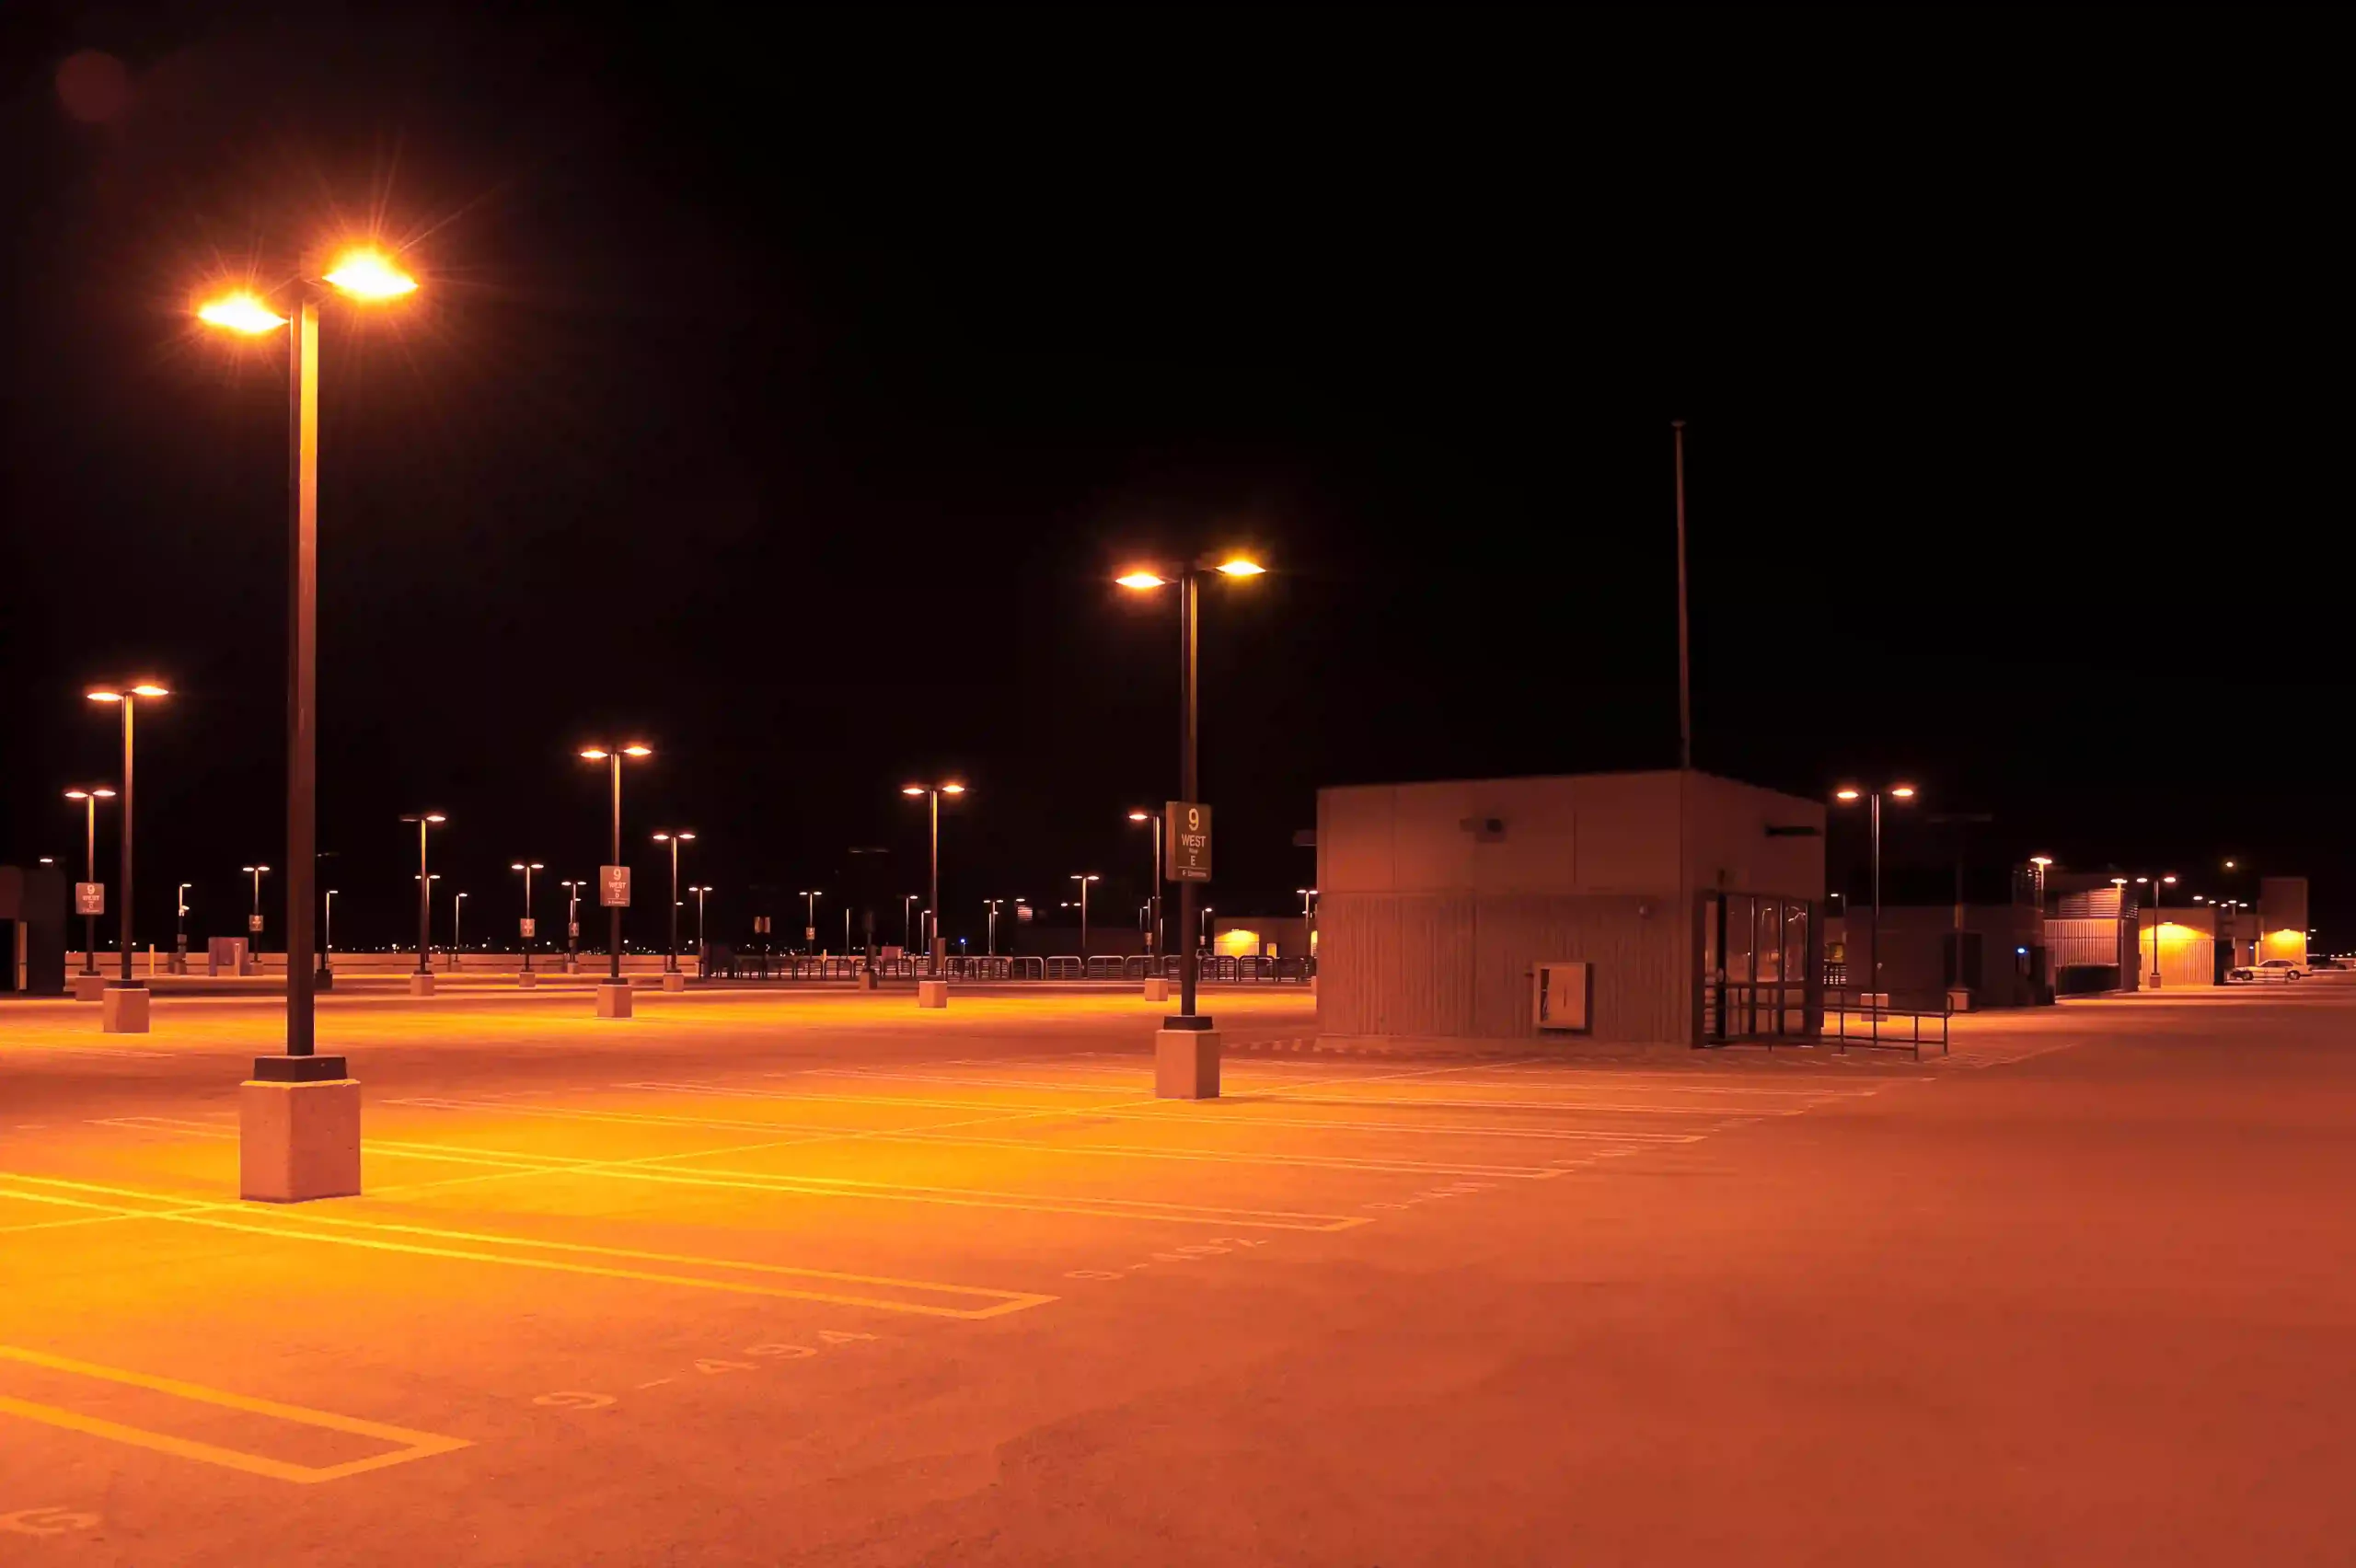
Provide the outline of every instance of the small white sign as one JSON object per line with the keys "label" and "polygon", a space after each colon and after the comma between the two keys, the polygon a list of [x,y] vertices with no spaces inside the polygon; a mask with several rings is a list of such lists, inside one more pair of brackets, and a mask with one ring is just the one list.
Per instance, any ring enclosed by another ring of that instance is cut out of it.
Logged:
{"label": "small white sign", "polygon": [[256,934],[261,933],[264,928],[264,917],[258,914],[248,916],[248,927],[249,932]]}
{"label": "small white sign", "polygon": [[105,912],[105,896],[104,884],[96,882],[78,882],[75,883],[75,913],[84,916],[102,916]]}
{"label": "small white sign", "polygon": [[630,868],[623,865],[606,865],[599,867],[600,906],[610,908],[630,906]]}
{"label": "small white sign", "polygon": [[576,940],[580,935],[580,926],[577,921],[568,922],[568,937]]}
{"label": "small white sign", "polygon": [[523,917],[519,922],[521,938],[525,940],[535,940],[537,932],[537,920],[531,917]]}
{"label": "small white sign", "polygon": [[805,941],[815,940],[815,926],[805,926],[804,930]]}

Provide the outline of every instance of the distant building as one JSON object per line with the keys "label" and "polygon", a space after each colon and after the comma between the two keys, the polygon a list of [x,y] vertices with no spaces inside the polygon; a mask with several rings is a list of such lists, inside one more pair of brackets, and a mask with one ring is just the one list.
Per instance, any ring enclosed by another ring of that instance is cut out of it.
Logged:
{"label": "distant building", "polygon": [[1695,771],[1665,771],[1334,788],[1320,790],[1317,830],[1320,1028],[1325,1037],[1479,1041],[1541,1037],[1692,1043],[1763,1034],[1814,1034],[1820,1019],[1825,805]]}

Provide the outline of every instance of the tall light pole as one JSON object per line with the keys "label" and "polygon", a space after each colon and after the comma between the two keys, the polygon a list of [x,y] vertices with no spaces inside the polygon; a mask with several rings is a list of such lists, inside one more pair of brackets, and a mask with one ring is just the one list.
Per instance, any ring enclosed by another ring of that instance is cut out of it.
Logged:
{"label": "tall light pole", "polygon": [[594,746],[582,749],[578,755],[584,760],[606,762],[609,766],[611,814],[610,849],[618,885],[608,889],[601,880],[600,897],[609,907],[609,986],[618,986],[622,984],[621,968],[622,913],[628,898],[627,879],[621,858],[621,829],[622,759],[626,756],[635,759],[653,755],[652,749],[642,744],[633,743],[618,746]]}
{"label": "tall light pole", "polygon": [[[1900,783],[1868,790],[1846,785],[1834,791],[1837,801],[1850,804],[1864,797],[1870,796],[1871,849],[1871,883],[1872,896],[1866,992],[1869,997],[1882,996],[1878,965],[1877,947],[1881,913],[1881,819],[1884,796],[1901,801],[1913,800],[1919,792],[1911,784]],[[1877,1038],[1881,1003],[1870,1005],[1874,1033]]]}
{"label": "tall light pole", "polygon": [[2177,883],[2177,876],[2171,873],[2163,875],[2138,875],[2133,880],[2138,885],[2149,884],[2153,894],[2153,956],[2149,979],[2152,988],[2158,989],[2163,986],[2160,960],[2160,911],[2162,906],[2164,886]]}
{"label": "tall light pole", "polygon": [[521,967],[524,973],[531,972],[531,947],[536,935],[536,926],[533,916],[532,877],[534,872],[546,868],[542,862],[519,862],[511,863],[511,870],[522,873],[524,885],[524,913],[519,925],[519,935],[523,951]]}
{"label": "tall light pole", "polygon": [[705,932],[706,897],[712,888],[708,884],[690,885],[687,891],[693,894],[697,900],[697,947],[699,963],[709,959]]}
{"label": "tall light pole", "polygon": [[416,974],[430,977],[430,877],[428,866],[428,831],[430,826],[446,822],[446,815],[438,812],[401,815],[399,821],[417,824],[419,855],[418,889],[418,962]]}
{"label": "tall light pole", "polygon": [[329,967],[332,948],[332,901],[338,890],[329,888],[325,891],[323,905],[323,924],[320,959],[322,967]]}
{"label": "tall light pole", "polygon": [[463,944],[463,901],[469,894],[461,890],[454,895],[454,937],[451,967],[455,970],[460,966],[460,955]]}
{"label": "tall light pole", "polygon": [[1690,693],[1690,640],[1688,598],[1687,542],[1683,420],[1672,421],[1675,480],[1678,613],[1680,742],[1680,769],[1692,769],[1692,724]]}
{"label": "tall light pole", "polygon": [[[930,866],[929,910],[940,910],[940,799],[941,795],[958,796],[965,792],[965,786],[959,782],[949,781],[933,784],[911,784],[903,787],[902,794],[911,797],[928,797],[930,809]],[[937,974],[944,952],[944,945],[938,933],[936,915],[935,927],[928,950],[928,972]]]}
{"label": "tall light pole", "polygon": [[[86,883],[95,885],[97,882],[95,868],[95,810],[98,800],[116,798],[116,790],[103,786],[94,786],[88,789],[72,789],[64,791],[64,799],[83,802],[86,814]],[[92,909],[86,905],[84,912],[85,930],[85,974],[98,974],[95,953],[95,930],[99,910]]]}
{"label": "tall light pole", "polygon": [[697,835],[691,830],[664,830],[653,834],[653,842],[668,844],[670,848],[670,914],[665,972],[677,972],[679,888],[678,884],[680,847],[683,842],[693,840]]}
{"label": "tall light pole", "polygon": [[126,998],[118,1003],[119,1026],[110,1032],[146,1032],[144,989],[133,976],[134,715],[140,698],[159,698],[169,695],[168,689],[152,681],[91,689],[86,695],[89,700],[121,706],[123,761],[121,770],[120,956],[119,979],[109,986],[110,991],[144,993],[136,999]]}
{"label": "tall light pole", "polygon": [[1314,888],[1301,888],[1295,891],[1303,898],[1304,948],[1311,948],[1311,924],[1313,917],[1313,902],[1319,891]]}
{"label": "tall light pole", "polygon": [[[818,890],[801,890],[796,895],[805,898],[805,923],[803,940],[805,949],[815,941],[815,925],[814,907],[815,900],[824,894]],[[845,916],[848,921],[848,910]]]}
{"label": "tall light pole", "polygon": [[912,951],[914,945],[914,910],[922,895],[913,894],[904,895],[904,951]]}
{"label": "tall light pole", "polygon": [[[206,324],[253,336],[289,325],[289,576],[287,843],[285,881],[288,992],[285,1057],[314,1055],[313,899],[316,876],[316,786],[317,512],[318,306],[329,289],[359,301],[384,302],[413,293],[419,284],[381,252],[364,248],[347,251],[316,277],[306,270],[292,285],[291,319],[273,311],[256,293],[241,292],[203,305],[196,314]],[[257,1058],[255,1073],[260,1081],[333,1081],[345,1077],[341,1058],[328,1058],[314,1066],[270,1066],[271,1058]]]}
{"label": "tall light pole", "polygon": [[264,863],[241,867],[241,871],[251,878],[252,900],[248,921],[248,935],[252,939],[251,949],[258,956],[260,951],[260,937],[265,927],[260,905],[260,881],[263,875],[270,873],[272,869]]}
{"label": "tall light pole", "polygon": [[[1198,701],[1197,613],[1200,574],[1207,570],[1235,580],[1263,575],[1264,567],[1241,555],[1222,559],[1206,556],[1183,565],[1135,569],[1115,580],[1121,586],[1144,592],[1176,582],[1180,589],[1179,618],[1182,686],[1181,752],[1181,792],[1184,802],[1199,803],[1197,727]],[[1199,957],[1190,946],[1181,959],[1181,1014],[1165,1025],[1168,1030],[1209,1032],[1212,1019],[1196,1011]],[[1180,927],[1184,928],[1194,924],[1195,878],[1181,878]]]}
{"label": "tall light pole", "polygon": [[985,899],[987,913],[987,956],[995,956],[995,930],[1000,906],[1004,901],[997,898]]}
{"label": "tall light pole", "polygon": [[1211,933],[1212,917],[1215,912],[1211,906],[1206,905],[1200,912],[1198,940],[1199,946],[1204,949],[1208,949],[1211,944]]}
{"label": "tall light pole", "polygon": [[1149,934],[1149,952],[1158,956],[1161,952],[1162,847],[1162,814],[1139,809],[1126,813],[1132,823],[1151,824],[1151,864],[1149,869],[1149,899],[1150,928]]}
{"label": "tall light pole", "polygon": [[1082,874],[1075,873],[1068,878],[1079,883],[1080,933],[1080,945],[1083,959],[1088,955],[1089,898],[1089,885],[1102,878],[1094,873]]}
{"label": "tall light pole", "polygon": [[569,972],[577,966],[578,909],[580,890],[583,883],[578,880],[567,879],[560,883],[567,890],[567,967]]}
{"label": "tall light pole", "polygon": [[179,884],[176,892],[175,963],[180,968],[175,972],[184,971],[186,943],[185,918],[190,910],[186,898],[187,892],[192,887],[192,883],[183,882]]}

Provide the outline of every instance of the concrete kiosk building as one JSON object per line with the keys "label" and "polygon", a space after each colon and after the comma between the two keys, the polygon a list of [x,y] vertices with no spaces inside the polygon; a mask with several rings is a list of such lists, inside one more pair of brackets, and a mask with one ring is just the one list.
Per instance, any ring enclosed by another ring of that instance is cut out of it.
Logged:
{"label": "concrete kiosk building", "polygon": [[1324,1037],[1483,1042],[1539,1037],[1691,1043],[1765,1034],[1814,1035],[1821,1016],[1821,912],[1825,892],[1824,805],[1695,771],[1669,771],[1332,788],[1320,790],[1318,818],[1320,1033]]}

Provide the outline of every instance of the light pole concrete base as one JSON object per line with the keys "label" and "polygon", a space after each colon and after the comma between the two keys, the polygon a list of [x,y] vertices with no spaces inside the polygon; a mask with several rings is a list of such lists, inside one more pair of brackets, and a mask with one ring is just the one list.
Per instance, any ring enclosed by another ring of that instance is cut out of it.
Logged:
{"label": "light pole concrete base", "polygon": [[109,979],[102,974],[77,973],[72,976],[72,995],[75,1000],[88,1002],[100,1001]]}
{"label": "light pole concrete base", "polygon": [[855,974],[853,978],[855,989],[865,991],[872,991],[877,989],[878,980],[874,971],[862,969]]}
{"label": "light pole concrete base", "polygon": [[633,1009],[631,987],[625,982],[600,982],[595,988],[595,1016],[603,1019],[627,1019],[632,1017]]}
{"label": "light pole concrete base", "polygon": [[1142,982],[1142,995],[1144,999],[1153,1002],[1166,1002],[1169,997],[1169,982],[1166,977],[1150,977]]}
{"label": "light pole concrete base", "polygon": [[101,1031],[105,1033],[144,1033],[150,1032],[150,992],[144,986],[117,983],[107,985],[101,994]]}
{"label": "light pole concrete base", "polygon": [[537,987],[537,976],[534,971],[520,971],[517,976],[517,984],[520,988],[527,989]]}
{"label": "light pole concrete base", "polygon": [[360,1085],[353,1078],[346,1078],[309,1082],[244,1081],[239,1094],[241,1194],[246,1200],[287,1203],[358,1194],[361,1191]]}
{"label": "light pole concrete base", "polygon": [[917,986],[917,1006],[921,1009],[946,1009],[948,1005],[948,987],[946,980],[918,980]]}
{"label": "light pole concrete base", "polygon": [[676,993],[685,991],[687,978],[683,972],[667,972],[663,975],[662,989],[666,992]]}
{"label": "light pole concrete base", "polygon": [[580,971],[580,963],[578,958],[569,958],[564,961],[564,972],[569,974],[577,974]]}
{"label": "light pole concrete base", "polygon": [[1155,1034],[1155,1097],[1205,1100],[1219,1097],[1220,1034],[1216,1031],[1164,1029]]}
{"label": "light pole concrete base", "polygon": [[413,997],[433,997],[435,993],[435,976],[430,973],[418,973],[409,975],[408,991]]}

